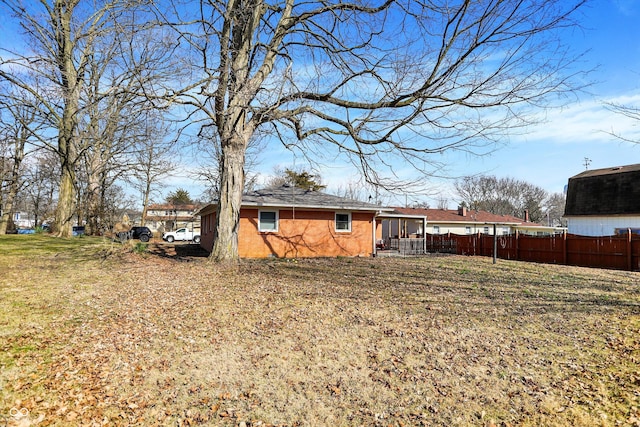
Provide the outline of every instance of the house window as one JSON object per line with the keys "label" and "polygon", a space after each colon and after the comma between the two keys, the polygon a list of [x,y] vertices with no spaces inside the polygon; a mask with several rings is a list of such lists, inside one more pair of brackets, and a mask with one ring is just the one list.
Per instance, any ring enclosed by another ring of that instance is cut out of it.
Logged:
{"label": "house window", "polygon": [[433,226],[433,234],[437,235],[440,234],[440,227],[438,226]]}
{"label": "house window", "polygon": [[485,226],[483,230],[484,234],[489,234],[489,227],[487,226]]}
{"label": "house window", "polygon": [[259,231],[264,232],[278,232],[278,211],[259,211]]}
{"label": "house window", "polygon": [[465,229],[465,233],[467,234],[471,234],[471,228],[470,226],[466,226]]}
{"label": "house window", "polygon": [[508,227],[504,227],[502,230],[502,234],[505,235],[509,235],[509,229]]}
{"label": "house window", "polygon": [[343,232],[347,232],[351,231],[351,213],[335,213],[335,225],[336,231]]}

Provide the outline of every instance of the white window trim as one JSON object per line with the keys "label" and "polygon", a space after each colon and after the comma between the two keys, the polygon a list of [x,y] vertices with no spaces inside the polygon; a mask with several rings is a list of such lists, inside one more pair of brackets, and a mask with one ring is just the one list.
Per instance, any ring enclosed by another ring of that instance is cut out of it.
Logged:
{"label": "white window trim", "polygon": [[[277,233],[279,229],[279,211],[277,210],[259,210],[258,215],[258,228],[259,232],[272,233]],[[261,224],[262,224],[261,220],[261,216],[263,212],[275,213],[275,229],[262,229]]]}
{"label": "white window trim", "polygon": [[[336,232],[341,233],[348,233],[352,231],[352,216],[351,212],[335,212],[334,219],[334,227]],[[347,215],[348,217],[348,229],[338,229],[338,221],[337,216],[340,215]]]}

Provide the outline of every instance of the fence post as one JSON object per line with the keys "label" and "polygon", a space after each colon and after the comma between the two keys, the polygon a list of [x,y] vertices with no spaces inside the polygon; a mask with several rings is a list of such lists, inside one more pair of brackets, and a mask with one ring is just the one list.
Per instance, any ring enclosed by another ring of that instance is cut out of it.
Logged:
{"label": "fence post", "polygon": [[633,267],[632,264],[632,241],[631,230],[629,227],[627,230],[627,240],[626,244],[627,256],[627,269],[631,272]]}
{"label": "fence post", "polygon": [[565,230],[563,231],[562,246],[562,265],[567,265],[568,259],[568,254],[567,235],[567,231]]}
{"label": "fence post", "polygon": [[497,227],[495,223],[493,225],[493,264],[496,264],[497,260]]}
{"label": "fence post", "polygon": [[515,260],[519,260],[519,230],[516,229],[515,232]]}

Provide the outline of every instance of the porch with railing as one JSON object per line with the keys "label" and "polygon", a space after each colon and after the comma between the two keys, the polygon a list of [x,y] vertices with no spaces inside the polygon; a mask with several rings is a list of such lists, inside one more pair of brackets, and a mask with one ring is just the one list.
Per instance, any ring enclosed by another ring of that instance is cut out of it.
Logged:
{"label": "porch with railing", "polygon": [[377,253],[380,256],[413,256],[437,253],[451,253],[455,254],[457,250],[457,241],[454,239],[439,239],[435,241],[431,238],[410,237],[412,238],[389,238],[379,241]]}

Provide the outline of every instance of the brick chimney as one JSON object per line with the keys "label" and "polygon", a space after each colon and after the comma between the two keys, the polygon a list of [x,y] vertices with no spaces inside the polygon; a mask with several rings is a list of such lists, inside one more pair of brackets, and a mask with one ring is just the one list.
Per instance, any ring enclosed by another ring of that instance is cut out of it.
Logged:
{"label": "brick chimney", "polygon": [[466,217],[467,215],[467,208],[462,206],[459,206],[458,209],[458,215],[461,216]]}
{"label": "brick chimney", "polygon": [[524,222],[530,222],[529,212],[528,209],[525,209],[524,212]]}

